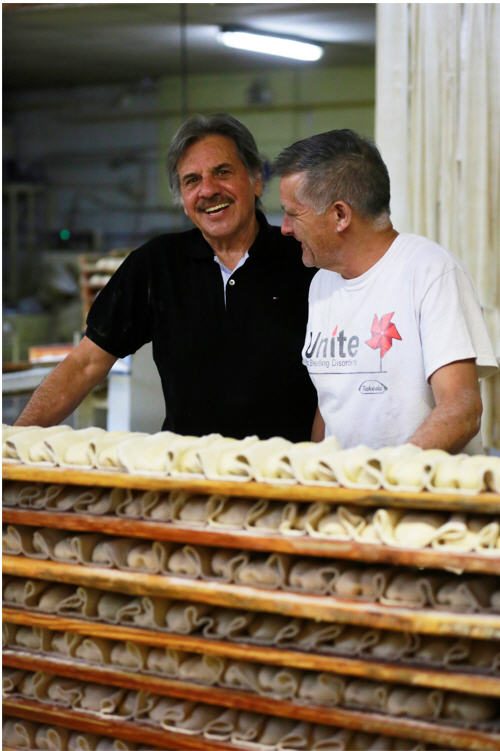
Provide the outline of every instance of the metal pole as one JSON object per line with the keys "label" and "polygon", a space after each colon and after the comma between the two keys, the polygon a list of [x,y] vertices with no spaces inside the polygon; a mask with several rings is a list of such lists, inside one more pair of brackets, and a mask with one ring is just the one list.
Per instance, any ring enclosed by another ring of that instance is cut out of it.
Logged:
{"label": "metal pole", "polygon": [[188,80],[188,60],[187,37],[187,3],[181,3],[180,6],[180,65],[181,87],[181,118],[183,122],[186,119],[188,114],[188,92],[187,88]]}

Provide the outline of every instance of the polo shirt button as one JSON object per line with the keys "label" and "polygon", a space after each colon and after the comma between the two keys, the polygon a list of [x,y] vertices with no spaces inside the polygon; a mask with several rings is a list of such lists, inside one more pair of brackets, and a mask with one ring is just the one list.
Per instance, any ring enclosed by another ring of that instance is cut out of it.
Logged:
{"label": "polo shirt button", "polygon": [[231,277],[228,281],[228,284],[232,286],[235,284],[235,280],[232,278]]}

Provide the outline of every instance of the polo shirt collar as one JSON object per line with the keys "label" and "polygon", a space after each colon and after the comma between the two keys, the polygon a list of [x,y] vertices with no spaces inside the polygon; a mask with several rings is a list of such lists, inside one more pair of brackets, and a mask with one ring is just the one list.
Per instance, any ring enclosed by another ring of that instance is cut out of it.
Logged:
{"label": "polo shirt collar", "polygon": [[[191,234],[190,242],[186,242],[186,252],[193,258],[204,260],[213,260],[214,252],[198,228],[191,230],[186,234]],[[256,210],[256,214],[259,225],[259,231],[249,251],[249,256],[257,255],[264,249],[265,243],[263,242],[269,228],[269,225],[265,216],[260,210]]]}

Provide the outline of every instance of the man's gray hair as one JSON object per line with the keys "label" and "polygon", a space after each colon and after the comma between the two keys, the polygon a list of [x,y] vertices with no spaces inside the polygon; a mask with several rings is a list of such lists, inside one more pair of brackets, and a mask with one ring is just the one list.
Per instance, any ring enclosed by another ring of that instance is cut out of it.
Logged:
{"label": "man's gray hair", "polygon": [[229,138],[234,142],[239,156],[252,179],[257,179],[262,173],[262,161],[255,141],[249,130],[239,121],[231,115],[224,113],[217,113],[209,115],[194,115],[184,122],[173,136],[167,158],[167,167],[169,183],[173,194],[174,199],[177,203],[181,203],[180,184],[177,169],[177,164],[188,148],[195,143],[210,135],[221,135]]}
{"label": "man's gray hair", "polygon": [[373,142],[348,129],[329,131],[298,141],[282,151],[273,164],[273,174],[283,177],[294,173],[303,173],[303,179],[296,195],[297,199],[318,214],[323,214],[330,205],[339,200],[343,201],[363,217],[385,223],[390,217],[390,182],[387,168],[377,148]]}

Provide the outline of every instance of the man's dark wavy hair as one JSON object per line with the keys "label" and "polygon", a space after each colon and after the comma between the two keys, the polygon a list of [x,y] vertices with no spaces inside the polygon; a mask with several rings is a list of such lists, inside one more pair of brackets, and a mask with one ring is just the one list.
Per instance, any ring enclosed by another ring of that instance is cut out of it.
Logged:
{"label": "man's dark wavy hair", "polygon": [[172,139],[167,158],[167,167],[169,183],[176,203],[181,203],[180,187],[177,166],[179,160],[190,146],[210,135],[221,135],[230,138],[235,144],[240,158],[252,178],[255,179],[262,174],[262,161],[255,140],[249,130],[242,123],[232,116],[226,113],[217,113],[209,115],[194,115],[184,122],[179,128]]}

